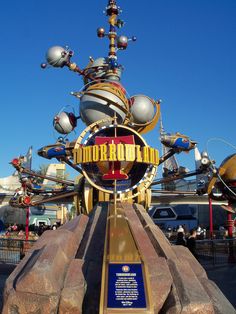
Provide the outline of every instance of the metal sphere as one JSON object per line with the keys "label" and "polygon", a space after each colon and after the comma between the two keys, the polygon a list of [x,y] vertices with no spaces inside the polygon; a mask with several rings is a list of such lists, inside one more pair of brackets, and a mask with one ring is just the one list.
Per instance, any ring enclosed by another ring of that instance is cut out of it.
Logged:
{"label": "metal sphere", "polygon": [[53,125],[57,132],[58,132],[61,134],[68,134],[73,131],[77,124],[77,120],[74,114],[70,112],[70,113],[62,111],[54,117],[53,124]]}
{"label": "metal sphere", "polygon": [[128,38],[126,36],[122,35],[123,36],[119,36],[117,39],[117,46],[119,49],[123,49],[123,50],[127,48],[128,44]]}
{"label": "metal sphere", "polygon": [[[87,126],[99,120],[106,119],[110,117],[113,118],[116,113],[118,123],[122,123],[125,119],[126,113],[118,107],[127,108],[128,102],[126,97],[124,93],[124,89],[120,85],[111,83],[99,83],[90,86],[84,93],[80,100],[80,114],[81,118]],[[101,125],[109,125],[111,121],[107,121]]]}
{"label": "metal sphere", "polygon": [[154,105],[154,101],[152,100],[148,97],[144,95],[134,95],[136,96],[132,96],[129,100],[130,106],[130,111],[132,115],[132,121],[137,124],[144,124],[150,122],[151,122],[154,117],[155,113]]}
{"label": "metal sphere", "polygon": [[46,63],[42,63],[41,66],[42,69],[44,69],[48,66],[47,65]]}
{"label": "metal sphere", "polygon": [[62,67],[70,60],[70,56],[69,52],[65,50],[66,49],[60,46],[54,46],[50,48],[49,48],[48,52],[47,50],[46,57],[47,61],[51,66],[56,67]]}
{"label": "metal sphere", "polygon": [[105,29],[101,27],[97,29],[97,36],[101,38],[105,36]]}

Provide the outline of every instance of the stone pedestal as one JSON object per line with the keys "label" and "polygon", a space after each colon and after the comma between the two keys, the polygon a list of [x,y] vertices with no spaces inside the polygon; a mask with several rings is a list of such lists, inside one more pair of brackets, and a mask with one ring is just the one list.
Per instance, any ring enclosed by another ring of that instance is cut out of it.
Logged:
{"label": "stone pedestal", "polygon": [[[56,231],[48,231],[43,234],[32,249],[10,275],[5,284],[3,314],[20,314],[35,313],[40,314],[55,313],[66,314],[73,313],[94,314],[99,313],[100,302],[100,294],[102,286],[102,270],[104,250],[104,244],[107,240],[106,233],[108,203],[97,204],[89,217],[82,215],[67,223]],[[214,283],[208,279],[204,270],[187,248],[179,246],[172,246],[158,227],[153,222],[142,206],[122,202],[121,206],[140,255],[147,271],[148,280],[150,285],[150,299],[152,303],[149,313],[174,314],[181,313],[192,314],[203,313],[232,314],[236,312],[233,307]],[[137,313],[134,309],[129,313]],[[100,313],[104,313],[101,308]]]}

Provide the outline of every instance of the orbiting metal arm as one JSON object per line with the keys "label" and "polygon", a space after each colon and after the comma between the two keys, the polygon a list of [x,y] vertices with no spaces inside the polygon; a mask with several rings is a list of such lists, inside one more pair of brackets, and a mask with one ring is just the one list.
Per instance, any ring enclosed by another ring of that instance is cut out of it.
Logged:
{"label": "orbiting metal arm", "polygon": [[76,195],[78,195],[78,191],[72,190],[73,191],[68,191],[48,196],[48,195],[35,196],[25,195],[18,195],[12,198],[9,202],[9,204],[13,207],[22,207],[22,208],[30,206],[35,206],[46,203],[58,201],[65,202],[65,199],[71,198]]}
{"label": "orbiting metal arm", "polygon": [[190,191],[174,190],[168,190],[156,189],[158,190],[152,189],[152,193],[166,194],[170,195],[168,194],[175,195],[188,195],[193,196],[191,195],[196,195],[196,192],[194,191]]}
{"label": "orbiting metal arm", "polygon": [[81,75],[85,78],[83,79],[88,79],[92,81],[99,80],[99,79],[94,78],[94,76],[90,73],[87,72],[85,67],[85,69],[80,69],[78,65],[77,64],[73,62],[74,63],[70,62],[67,62],[65,65],[72,71]]}
{"label": "orbiting metal arm", "polygon": [[185,174],[175,175],[165,178],[160,179],[155,181],[151,184],[151,186],[170,182],[177,180],[182,179],[193,176],[201,174],[205,172],[205,169],[197,169],[199,170],[192,171]]}
{"label": "orbiting metal arm", "polygon": [[166,161],[166,160],[172,156],[176,153],[178,152],[176,150],[172,148],[173,149],[170,149],[167,153],[160,157],[159,161],[159,165]]}
{"label": "orbiting metal arm", "polygon": [[62,160],[64,161],[62,162],[64,162],[77,171],[82,174],[82,172],[81,168],[80,168],[76,165],[72,163],[69,159],[70,158],[66,158]]}
{"label": "orbiting metal arm", "polygon": [[[80,192],[77,186],[74,181],[68,180],[64,180],[53,176],[43,175],[31,170],[26,168],[22,165],[23,161],[23,158],[19,158],[13,159],[11,163],[18,172],[19,172],[20,180],[22,187],[19,191],[15,193],[14,197],[9,202],[11,206],[16,207],[23,207],[34,206],[49,202],[53,202],[59,200],[63,201],[65,199],[72,198]],[[45,186],[36,184],[33,182],[32,177],[33,179],[37,178],[46,179],[50,181],[58,183],[63,186],[59,188],[51,187],[53,188],[45,188]],[[81,169],[77,167],[69,160],[69,156],[62,156],[61,160],[62,160],[79,172],[81,172]],[[69,148],[71,149],[73,145]]]}
{"label": "orbiting metal arm", "polygon": [[72,153],[74,148],[75,142],[69,142],[63,143],[59,142],[57,143],[52,145],[48,145],[43,147],[39,150],[38,151],[38,155],[48,159],[56,158],[59,162],[64,162],[77,171],[82,174],[82,169],[69,160],[72,158]]}
{"label": "orbiting metal arm", "polygon": [[39,174],[31,170],[24,168],[21,164],[21,163],[20,159],[13,159],[11,163],[17,171],[18,171],[23,174],[26,174],[33,177],[39,177],[37,178],[47,179],[51,181],[56,182],[61,184],[70,186],[74,186],[74,182],[70,180],[63,180],[55,177],[44,175]]}
{"label": "orbiting metal arm", "polygon": [[65,199],[71,198],[76,195],[78,195],[78,191],[72,190],[74,191],[69,191],[55,195],[44,197],[40,199],[37,200],[37,199],[31,201],[31,206],[35,206],[40,205],[45,203],[59,201],[59,199],[62,203]]}

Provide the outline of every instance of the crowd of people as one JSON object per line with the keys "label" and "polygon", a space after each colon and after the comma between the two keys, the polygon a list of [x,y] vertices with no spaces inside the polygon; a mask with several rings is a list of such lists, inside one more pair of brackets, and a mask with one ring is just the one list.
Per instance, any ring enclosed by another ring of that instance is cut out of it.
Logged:
{"label": "crowd of people", "polygon": [[[2,237],[7,238],[12,238],[25,239],[26,235],[25,228],[25,226],[14,223],[15,224],[10,224],[5,227],[1,232]],[[44,231],[49,230],[55,230],[61,225],[57,223],[55,223],[51,225],[39,224],[39,226],[30,225],[29,228],[29,238],[34,239],[36,239],[43,234]]]}
{"label": "crowd of people", "polygon": [[191,229],[189,233],[188,237],[186,236],[184,228],[181,226],[180,225],[177,231],[177,234],[176,245],[181,245],[186,246],[195,257],[197,256],[196,247],[197,230],[195,229]]}
{"label": "crowd of people", "polygon": [[186,246],[195,257],[197,257],[196,246],[196,239],[198,235],[198,229],[191,229],[189,233],[187,234],[182,226],[178,226],[180,227],[177,230],[177,235],[175,243],[177,245],[181,245]]}
{"label": "crowd of people", "polygon": [[6,227],[5,234],[3,234],[7,237],[9,237],[13,235],[19,238],[24,238],[25,236],[24,226],[23,225],[19,225],[15,223],[14,224],[10,224]]}

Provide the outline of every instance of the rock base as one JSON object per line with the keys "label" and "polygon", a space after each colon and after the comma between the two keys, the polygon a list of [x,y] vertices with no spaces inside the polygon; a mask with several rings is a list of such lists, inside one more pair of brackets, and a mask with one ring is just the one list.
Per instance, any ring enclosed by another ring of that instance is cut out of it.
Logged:
{"label": "rock base", "polygon": [[[108,203],[102,203],[95,208],[89,217],[82,215],[67,223],[56,231],[46,231],[7,279],[4,291],[4,297],[3,314],[48,314],[57,313],[61,314],[72,313],[94,314],[99,313],[99,307],[103,257]],[[184,313],[188,314],[209,313],[236,314],[235,310],[216,285],[208,279],[205,271],[187,248],[179,246],[172,246],[158,227],[152,221],[141,205],[122,204],[131,230],[148,271],[151,289],[153,306],[153,313],[168,314]]]}

